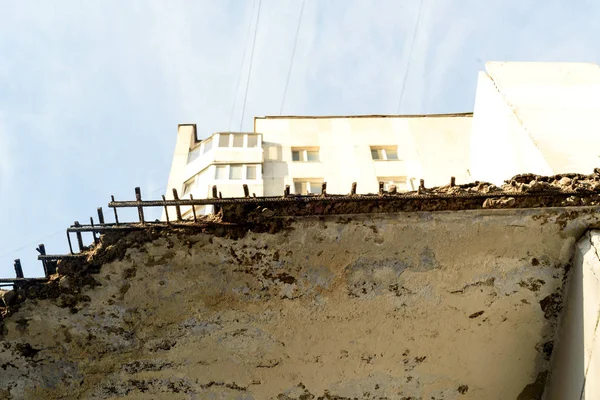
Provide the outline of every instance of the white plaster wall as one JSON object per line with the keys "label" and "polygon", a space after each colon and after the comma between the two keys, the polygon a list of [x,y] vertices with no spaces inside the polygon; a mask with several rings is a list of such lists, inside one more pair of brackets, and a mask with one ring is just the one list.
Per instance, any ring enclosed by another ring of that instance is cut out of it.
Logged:
{"label": "white plaster wall", "polygon": [[[378,190],[378,177],[406,177],[407,181],[425,179],[427,186],[445,185],[450,181],[450,176],[455,176],[459,182],[470,181],[468,174],[469,150],[468,144],[471,126],[471,116],[387,117],[371,117],[289,118],[267,117],[255,119],[255,129],[263,135],[264,159],[264,182],[266,195],[279,195],[287,184],[293,188],[294,179],[311,178],[320,178],[327,182],[328,193],[349,193],[352,182],[358,182],[358,193],[372,193]],[[320,150],[320,162],[292,162],[292,147],[316,147]],[[399,161],[373,161],[369,146],[398,146]]]}
{"label": "white plaster wall", "polygon": [[471,167],[474,178],[498,183],[518,173],[535,173],[545,175],[570,172],[589,173],[600,163],[600,69],[596,64],[576,63],[519,63],[491,62],[486,64],[486,72],[481,72],[479,76],[474,112],[471,148]]}
{"label": "white plaster wall", "polygon": [[528,172],[544,175],[552,175],[552,170],[510,106],[495,85],[493,80],[486,73],[480,72],[478,79],[471,138],[470,166],[473,179],[500,184],[506,179],[517,174]]}
{"label": "white plaster wall", "polygon": [[560,328],[557,333],[550,377],[546,388],[545,399],[550,400],[574,399],[581,400],[600,399],[600,259],[598,253],[600,246],[600,231],[589,231],[577,244]]}

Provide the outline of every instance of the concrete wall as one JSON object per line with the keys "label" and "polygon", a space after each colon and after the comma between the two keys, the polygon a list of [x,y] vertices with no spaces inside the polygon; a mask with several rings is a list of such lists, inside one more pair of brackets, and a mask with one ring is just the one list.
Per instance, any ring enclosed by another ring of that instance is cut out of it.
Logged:
{"label": "concrete wall", "polygon": [[590,231],[577,243],[567,295],[565,309],[557,335],[551,373],[546,393],[545,399],[552,400],[568,399],[587,400],[600,398],[600,259],[598,253],[600,246],[600,231]]}
{"label": "concrete wall", "polygon": [[485,71],[479,74],[474,112],[471,149],[471,170],[474,179],[489,181],[498,184],[506,177],[521,173],[533,173],[544,175],[572,172],[589,173],[600,163],[600,68],[597,64],[577,63],[550,63],[488,62]]}
{"label": "concrete wall", "polygon": [[[352,182],[357,181],[359,193],[373,193],[378,191],[378,177],[405,177],[407,184],[406,190],[415,190],[420,179],[425,179],[428,186],[447,185],[451,176],[456,176],[459,182],[471,181],[468,175],[469,149],[468,145],[471,126],[471,115],[455,116],[388,117],[267,117],[255,119],[255,130],[263,134],[265,151],[264,181],[266,194],[280,194],[286,184],[293,188],[294,179],[309,178],[321,178],[328,183],[328,191],[332,193],[348,193]],[[315,147],[320,149],[320,163],[292,162],[292,147]],[[371,158],[370,146],[397,146],[399,161],[376,161]]]}
{"label": "concrete wall", "polygon": [[[238,233],[227,238],[227,228],[217,229],[215,234],[173,230],[132,233],[119,239],[110,235],[88,259],[100,272],[77,282],[65,275],[50,293],[42,296],[37,288],[12,316],[5,320],[0,343],[0,398],[125,398],[182,399],[205,398],[258,399],[356,398],[369,399],[538,399],[543,389],[561,300],[564,273],[576,241],[590,224],[598,222],[598,208],[570,208],[409,213],[291,219],[287,228],[275,233]],[[63,265],[58,269],[78,271],[82,266]]]}

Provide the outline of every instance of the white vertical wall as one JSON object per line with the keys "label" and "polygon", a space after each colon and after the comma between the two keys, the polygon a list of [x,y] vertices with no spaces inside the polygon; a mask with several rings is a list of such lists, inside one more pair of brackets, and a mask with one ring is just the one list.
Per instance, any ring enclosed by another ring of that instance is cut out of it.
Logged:
{"label": "white vertical wall", "polygon": [[490,181],[498,184],[516,174],[531,173],[546,175],[571,172],[588,173],[600,165],[600,67],[594,64],[578,63],[517,63],[491,62],[486,64],[486,71],[479,74],[474,113],[471,141],[471,171],[475,179]]}
{"label": "white vertical wall", "polygon": [[576,245],[569,285],[565,295],[564,307],[560,326],[557,332],[554,348],[550,375],[547,383],[544,399],[549,400],[561,400],[565,399],[582,400],[600,399],[600,260],[598,253],[600,246],[600,231],[589,231]]}

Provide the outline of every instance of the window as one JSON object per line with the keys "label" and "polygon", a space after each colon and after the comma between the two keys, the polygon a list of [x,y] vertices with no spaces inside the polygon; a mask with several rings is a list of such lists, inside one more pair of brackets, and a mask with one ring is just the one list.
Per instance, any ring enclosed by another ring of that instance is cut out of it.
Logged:
{"label": "window", "polygon": [[233,147],[243,147],[244,137],[243,135],[233,135]]}
{"label": "window", "polygon": [[189,180],[184,183],[183,189],[181,197],[182,197],[192,192],[193,188],[194,188],[195,178],[195,177]]}
{"label": "window", "polygon": [[241,165],[231,165],[230,168],[229,179],[236,180],[244,179],[243,178],[243,166]]}
{"label": "window", "polygon": [[246,169],[246,179],[250,180],[254,180],[257,179],[257,167],[255,166],[247,166]]}
{"label": "window", "polygon": [[294,181],[294,194],[320,194],[322,186],[322,181],[316,180],[312,180],[308,181]]}
{"label": "window", "polygon": [[219,147],[229,147],[229,134],[219,134]]}
{"label": "window", "polygon": [[258,135],[248,135],[248,140],[247,147],[251,148],[252,147],[258,147]]}
{"label": "window", "polygon": [[378,177],[378,182],[384,182],[384,189],[385,191],[389,191],[389,189],[392,185],[396,186],[397,191],[402,192],[407,190],[406,183],[406,177]]}
{"label": "window", "polygon": [[371,147],[371,154],[373,160],[398,160],[397,146],[390,146],[386,147]]}
{"label": "window", "polygon": [[292,161],[309,162],[319,162],[319,148],[292,148]]}
{"label": "window", "polygon": [[216,166],[215,179],[220,180],[228,179],[228,170],[227,172],[228,166],[224,165],[218,165],[220,166]]}
{"label": "window", "polygon": [[212,139],[209,139],[204,142],[204,148],[203,152],[204,154],[211,150],[212,148]]}
{"label": "window", "polygon": [[196,159],[197,159],[200,154],[200,146],[198,146],[196,147],[188,153],[187,163],[189,164],[190,163]]}

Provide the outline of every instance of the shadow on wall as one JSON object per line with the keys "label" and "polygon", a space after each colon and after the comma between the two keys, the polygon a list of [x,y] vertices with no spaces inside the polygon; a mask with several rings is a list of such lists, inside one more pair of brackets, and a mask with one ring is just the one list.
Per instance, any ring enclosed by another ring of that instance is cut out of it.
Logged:
{"label": "shadow on wall", "polygon": [[263,142],[263,146],[264,150],[263,155],[263,172],[264,194],[265,196],[278,195],[282,194],[285,183],[285,178],[289,175],[288,164],[283,161],[283,149],[281,143]]}
{"label": "shadow on wall", "polygon": [[[565,289],[564,306],[555,337],[551,366],[543,398],[547,400],[562,400],[566,399],[581,400],[599,397],[586,397],[586,377],[585,344],[585,314],[591,317],[589,310],[586,310],[584,292],[587,288],[584,279],[591,279],[585,271],[590,269],[589,258],[594,258],[593,262],[598,262],[591,240],[589,231],[576,245],[569,279]],[[592,308],[597,311],[597,305]],[[600,392],[595,394],[600,397]],[[590,309],[590,303],[586,306]]]}

